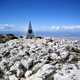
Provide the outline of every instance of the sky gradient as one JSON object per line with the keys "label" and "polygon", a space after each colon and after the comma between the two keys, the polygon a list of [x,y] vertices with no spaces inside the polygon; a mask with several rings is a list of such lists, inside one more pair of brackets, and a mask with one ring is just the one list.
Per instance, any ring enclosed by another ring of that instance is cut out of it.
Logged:
{"label": "sky gradient", "polygon": [[[60,27],[64,26],[65,28],[65,24],[66,25],[70,27],[70,25],[73,26],[74,30],[76,27],[77,25],[78,27],[76,28],[79,28],[80,30],[80,26],[79,26],[80,24],[80,0],[0,0],[0,27],[1,31],[3,29],[10,30],[8,29],[13,30],[25,30],[27,28],[29,21],[30,20],[31,20],[33,28],[36,30],[44,30],[55,29],[55,28],[60,29]],[[58,27],[59,25],[59,28]]]}

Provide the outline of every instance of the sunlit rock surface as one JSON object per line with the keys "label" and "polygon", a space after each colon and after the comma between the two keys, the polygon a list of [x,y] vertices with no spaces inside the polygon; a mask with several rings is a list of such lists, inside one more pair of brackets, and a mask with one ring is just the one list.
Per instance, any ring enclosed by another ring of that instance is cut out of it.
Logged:
{"label": "sunlit rock surface", "polygon": [[49,39],[43,38],[45,39],[17,39],[11,40],[5,43],[1,43],[0,46],[0,80],[80,80],[80,41],[76,40],[72,40],[56,39]]}

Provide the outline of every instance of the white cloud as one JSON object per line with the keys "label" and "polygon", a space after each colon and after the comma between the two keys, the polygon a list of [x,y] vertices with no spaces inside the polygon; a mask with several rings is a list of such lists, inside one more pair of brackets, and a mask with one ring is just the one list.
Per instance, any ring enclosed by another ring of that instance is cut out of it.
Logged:
{"label": "white cloud", "polygon": [[60,26],[52,26],[51,29],[54,30],[60,30]]}
{"label": "white cloud", "polygon": [[67,30],[68,29],[69,30],[70,29],[71,30],[80,29],[80,25],[74,25],[70,26],[62,26],[63,28]]}
{"label": "white cloud", "polygon": [[80,30],[80,25],[64,25],[62,26],[52,26],[51,29],[56,31],[57,30]]}
{"label": "white cloud", "polygon": [[11,29],[15,27],[13,24],[0,24],[0,30],[4,30]]}

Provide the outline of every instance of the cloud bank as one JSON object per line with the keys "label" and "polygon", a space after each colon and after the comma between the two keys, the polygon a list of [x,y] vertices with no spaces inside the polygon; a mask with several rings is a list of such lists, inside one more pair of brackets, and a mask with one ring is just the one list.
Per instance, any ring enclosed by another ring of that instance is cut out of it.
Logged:
{"label": "cloud bank", "polygon": [[0,24],[0,30],[4,30],[13,29],[15,26],[12,24]]}
{"label": "cloud bank", "polygon": [[51,30],[56,30],[54,31],[58,30],[62,30],[60,31],[67,30],[65,31],[70,30],[74,30],[72,31],[76,30],[80,30],[80,25],[65,25],[63,26],[53,26],[52,25]]}

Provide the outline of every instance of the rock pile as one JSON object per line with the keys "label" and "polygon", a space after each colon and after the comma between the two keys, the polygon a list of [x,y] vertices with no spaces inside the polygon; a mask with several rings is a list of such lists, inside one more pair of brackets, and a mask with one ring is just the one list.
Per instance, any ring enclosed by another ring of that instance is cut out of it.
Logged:
{"label": "rock pile", "polygon": [[1,42],[0,47],[0,80],[80,80],[80,41],[76,40],[72,40],[56,39],[14,39],[2,44]]}

